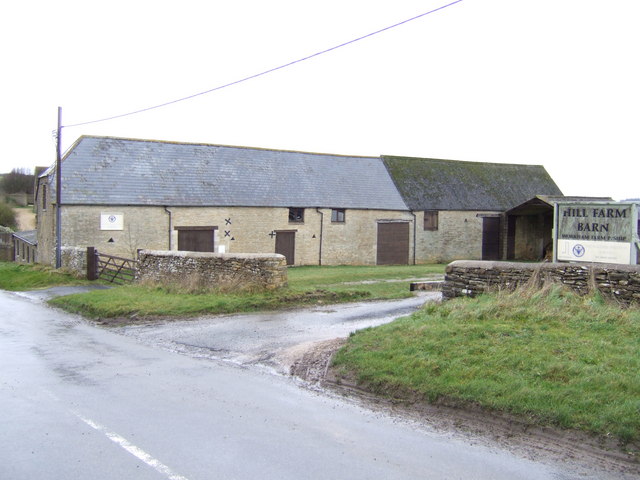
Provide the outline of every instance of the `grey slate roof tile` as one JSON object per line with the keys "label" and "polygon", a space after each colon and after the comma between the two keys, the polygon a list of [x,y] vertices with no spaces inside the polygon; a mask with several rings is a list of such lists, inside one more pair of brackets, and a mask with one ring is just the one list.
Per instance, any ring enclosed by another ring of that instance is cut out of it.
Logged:
{"label": "grey slate roof tile", "polygon": [[65,156],[62,163],[62,204],[124,205],[225,206],[298,207],[351,208],[393,210],[408,210],[380,158],[345,156],[224,146],[86,136],[80,138]]}
{"label": "grey slate roof tile", "polygon": [[37,230],[27,230],[23,231],[15,232],[13,235],[33,245],[37,245]]}

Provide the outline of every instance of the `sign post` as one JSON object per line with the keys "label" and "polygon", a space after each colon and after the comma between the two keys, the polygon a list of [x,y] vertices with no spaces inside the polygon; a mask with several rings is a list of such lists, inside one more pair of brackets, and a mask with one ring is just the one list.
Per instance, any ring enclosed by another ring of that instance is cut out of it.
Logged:
{"label": "sign post", "polygon": [[622,264],[636,264],[638,256],[636,244],[638,240],[637,226],[638,220],[638,206],[632,203],[598,202],[581,203],[557,202],[554,206],[554,261],[591,262]]}

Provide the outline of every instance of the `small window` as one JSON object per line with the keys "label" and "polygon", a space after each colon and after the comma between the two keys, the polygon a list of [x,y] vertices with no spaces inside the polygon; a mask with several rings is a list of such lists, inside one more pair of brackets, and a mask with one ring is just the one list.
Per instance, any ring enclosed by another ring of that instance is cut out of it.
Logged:
{"label": "small window", "polygon": [[332,209],[331,216],[331,222],[336,223],[344,223],[345,221],[345,210],[343,209]]}
{"label": "small window", "polygon": [[303,223],[304,221],[304,208],[289,208],[289,222],[292,223]]}
{"label": "small window", "polygon": [[424,212],[424,222],[423,229],[426,231],[438,231],[438,210],[428,210]]}
{"label": "small window", "polygon": [[46,210],[47,206],[47,186],[43,184],[42,187],[42,210]]}

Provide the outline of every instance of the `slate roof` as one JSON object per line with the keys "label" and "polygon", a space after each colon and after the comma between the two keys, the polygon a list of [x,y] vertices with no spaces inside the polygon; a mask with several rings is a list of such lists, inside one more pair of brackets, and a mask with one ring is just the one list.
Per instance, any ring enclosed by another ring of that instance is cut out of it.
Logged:
{"label": "slate roof", "polygon": [[504,211],[528,200],[537,195],[563,195],[542,165],[526,165],[460,161],[390,156],[383,156],[384,163],[408,207],[413,210],[473,210]]}
{"label": "slate roof", "polygon": [[[102,205],[233,206],[355,208],[360,209],[407,210],[405,203],[395,187],[380,158],[346,156],[201,144],[192,144],[105,137],[82,136],[71,148],[62,160],[62,204]],[[54,173],[51,169],[42,176]]]}
{"label": "slate roof", "polygon": [[30,230],[26,231],[22,231],[16,232],[12,235],[19,238],[24,241],[33,245],[37,245],[37,230]]}

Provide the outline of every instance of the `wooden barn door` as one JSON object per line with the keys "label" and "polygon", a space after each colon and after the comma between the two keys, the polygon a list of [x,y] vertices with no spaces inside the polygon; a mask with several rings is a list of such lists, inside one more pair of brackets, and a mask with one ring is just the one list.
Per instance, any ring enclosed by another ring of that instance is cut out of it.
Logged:
{"label": "wooden barn door", "polygon": [[482,247],[482,260],[500,260],[500,228],[501,226],[500,217],[483,217],[483,224]]}
{"label": "wooden barn door", "polygon": [[405,222],[401,223],[378,223],[377,242],[377,258],[376,263],[379,265],[391,265],[408,264],[409,256],[409,234],[410,230],[409,223]]}
{"label": "wooden barn door", "polygon": [[185,227],[177,227],[178,233],[178,250],[184,251],[207,252],[214,252],[214,242],[215,228],[209,227],[195,227],[191,228]]}
{"label": "wooden barn door", "polygon": [[284,255],[286,259],[286,265],[294,265],[295,261],[295,232],[291,231],[277,231],[276,234],[275,249],[275,253]]}

